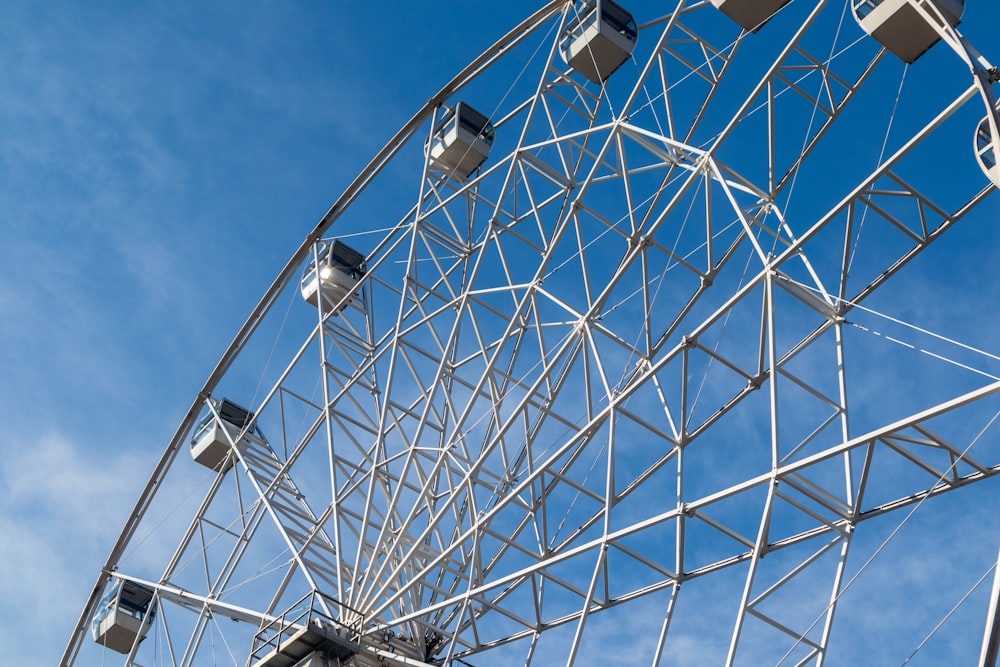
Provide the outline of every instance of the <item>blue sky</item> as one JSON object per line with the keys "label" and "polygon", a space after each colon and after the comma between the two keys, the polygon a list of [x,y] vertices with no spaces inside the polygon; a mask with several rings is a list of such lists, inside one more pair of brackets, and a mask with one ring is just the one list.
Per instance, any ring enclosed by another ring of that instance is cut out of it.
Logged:
{"label": "blue sky", "polygon": [[[138,492],[204,379],[273,277],[354,175],[409,117],[457,71],[536,7],[534,3],[400,2],[377,3],[173,2],[7,3],[0,7],[0,254],[0,451],[0,619],[0,644],[11,648],[10,665],[55,665],[90,588]],[[995,197],[908,272],[916,287],[895,313],[996,353],[996,319],[990,311],[1000,292],[995,279],[998,204]],[[991,52],[1000,10],[992,0],[971,0],[964,31],[996,62],[1000,52]],[[929,518],[926,531],[976,531],[977,520],[945,521]],[[929,551],[926,573],[914,573],[914,581],[925,582],[941,564],[921,533],[916,541]],[[989,529],[981,551],[994,553],[1000,531]],[[989,502],[989,490],[976,490],[975,502]]]}
{"label": "blue sky", "polygon": [[[55,664],[90,586],[142,485],[193,395],[273,276],[343,187],[427,96],[514,19],[484,27],[483,41],[424,50],[417,58],[399,47],[413,42],[408,30],[426,12],[413,2],[337,9],[319,2],[283,7],[273,3],[104,3],[6,4],[0,11],[0,60],[3,64],[0,174],[4,237],[0,286],[4,436],[2,512],[3,618],[24,621],[5,625],[0,639],[24,657],[11,664]],[[469,3],[454,2],[450,11],[471,24]],[[411,75],[399,76],[405,62]]]}

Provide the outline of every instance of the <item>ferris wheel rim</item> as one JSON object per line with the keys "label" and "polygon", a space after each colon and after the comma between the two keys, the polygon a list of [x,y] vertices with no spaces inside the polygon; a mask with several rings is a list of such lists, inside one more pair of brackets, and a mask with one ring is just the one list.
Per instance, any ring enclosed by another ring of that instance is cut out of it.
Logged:
{"label": "ferris wheel rim", "polygon": [[[407,122],[355,179],[323,217],[278,275],[243,326],[208,378],[175,434],[136,506],[138,511],[149,494],[155,493],[159,476],[180,449],[198,414],[265,314],[269,311],[278,295],[282,293],[293,280],[298,268],[316,242],[320,240],[342,213],[394,157],[397,151],[429,117],[490,59],[501,56],[512,41],[529,32],[524,27],[546,21],[556,15],[559,8],[571,4],[568,0],[555,0],[523,22],[484,53],[426,103],[424,107]],[[93,592],[98,595],[118,558],[109,558]],[[131,534],[128,523],[111,555],[130,539]],[[86,624],[87,616],[94,603],[93,597],[81,619],[78,629]],[[806,242],[808,238],[798,240],[785,253],[784,257],[791,257],[794,248]],[[138,520],[134,513],[129,523]]]}

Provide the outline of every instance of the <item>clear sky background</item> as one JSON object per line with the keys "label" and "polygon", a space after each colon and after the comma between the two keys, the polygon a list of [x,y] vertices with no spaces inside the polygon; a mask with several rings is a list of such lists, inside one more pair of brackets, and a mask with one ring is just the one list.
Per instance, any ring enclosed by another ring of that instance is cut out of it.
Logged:
{"label": "clear sky background", "polygon": [[[407,119],[457,71],[538,6],[531,2],[474,3],[463,0],[428,2],[120,2],[5,2],[0,7],[0,481],[0,642],[9,665],[56,665],[95,578],[148,474],[210,370],[272,279],[344,187]],[[994,308],[998,294],[995,272],[997,253],[991,244],[1000,215],[995,197],[931,260],[954,266],[955,282],[934,287],[972,304],[950,335],[976,329],[983,345],[982,310]],[[995,62],[1000,60],[996,37],[1000,8],[994,0],[971,0],[965,30]]]}

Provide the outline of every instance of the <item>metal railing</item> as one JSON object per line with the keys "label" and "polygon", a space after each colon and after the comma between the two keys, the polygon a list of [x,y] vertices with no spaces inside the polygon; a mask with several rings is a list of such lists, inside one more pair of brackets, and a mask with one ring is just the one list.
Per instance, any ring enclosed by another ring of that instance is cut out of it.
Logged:
{"label": "metal railing", "polygon": [[329,596],[315,590],[302,598],[268,624],[261,627],[254,638],[252,651],[248,664],[253,665],[272,652],[277,652],[288,645],[292,637],[303,629],[311,627],[320,634],[329,638],[335,637],[346,642],[355,642],[359,639],[363,625],[363,615]]}

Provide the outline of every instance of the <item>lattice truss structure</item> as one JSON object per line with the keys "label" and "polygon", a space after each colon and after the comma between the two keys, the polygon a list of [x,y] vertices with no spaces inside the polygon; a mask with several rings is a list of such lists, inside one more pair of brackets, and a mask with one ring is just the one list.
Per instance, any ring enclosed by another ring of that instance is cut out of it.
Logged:
{"label": "lattice truss structure", "polygon": [[[679,2],[631,2],[640,32],[632,57],[602,86],[586,80],[560,60],[557,44],[580,4],[553,1],[483,54],[410,121],[341,197],[289,262],[235,340],[173,438],[102,573],[67,652],[66,664],[92,664],[95,646],[83,640],[108,579],[128,579],[153,589],[156,617],[148,637],[124,658],[127,664],[268,664],[267,652],[319,613],[340,637],[330,664],[505,665],[683,664],[683,649],[672,644],[674,625],[703,614],[717,647],[697,664],[819,664],[826,659],[839,598],[848,585],[852,539],[863,522],[997,474],[997,360],[957,346],[927,356],[874,333],[899,293],[882,287],[906,280],[905,267],[990,195],[993,187],[976,167],[969,140],[985,110],[963,62],[942,43],[907,72],[934,95],[895,98],[904,66],[858,30],[843,2],[794,1],[757,33],[744,32],[706,0]],[[425,149],[444,109],[462,100],[491,115],[497,136],[487,161],[466,179],[435,168]],[[366,255],[368,271],[336,309],[308,305],[298,296],[300,268],[333,236]],[[250,408],[260,434],[231,449],[229,470],[209,472],[186,455],[199,414],[216,410],[223,395]],[[711,596],[684,594],[714,579]]]}

